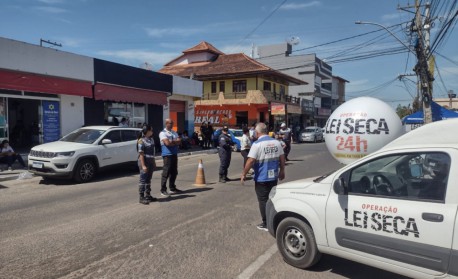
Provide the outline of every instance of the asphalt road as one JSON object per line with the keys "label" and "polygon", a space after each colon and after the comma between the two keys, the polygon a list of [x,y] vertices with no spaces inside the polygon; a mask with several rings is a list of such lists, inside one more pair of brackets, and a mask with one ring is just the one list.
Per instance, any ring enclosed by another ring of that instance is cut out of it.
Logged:
{"label": "asphalt road", "polygon": [[[153,193],[160,200],[147,206],[139,204],[137,189],[138,173],[122,170],[100,174],[94,182],[76,185],[71,182],[60,181],[46,182],[38,178],[20,181],[5,181],[0,187],[0,278],[300,278],[403,278],[390,273],[327,255],[312,269],[307,271],[294,268],[284,263],[276,247],[274,238],[270,234],[255,229],[260,220],[253,180],[241,185],[239,179],[242,166],[242,156],[234,152],[228,176],[234,180],[225,184],[217,183],[219,160],[216,154],[180,158],[177,185],[185,193],[167,198],[159,197],[160,165],[153,177]],[[294,145],[286,171],[286,181],[324,174],[340,166],[329,154],[324,143]],[[199,158],[202,158],[208,186],[203,188],[193,186]]]}

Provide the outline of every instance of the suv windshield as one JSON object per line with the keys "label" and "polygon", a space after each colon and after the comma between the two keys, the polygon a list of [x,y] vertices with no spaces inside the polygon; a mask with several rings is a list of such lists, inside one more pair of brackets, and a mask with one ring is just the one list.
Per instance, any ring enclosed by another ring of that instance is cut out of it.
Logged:
{"label": "suv windshield", "polygon": [[87,129],[79,129],[65,136],[61,139],[61,141],[70,142],[82,143],[87,144],[91,144],[95,142],[104,132],[103,130]]}

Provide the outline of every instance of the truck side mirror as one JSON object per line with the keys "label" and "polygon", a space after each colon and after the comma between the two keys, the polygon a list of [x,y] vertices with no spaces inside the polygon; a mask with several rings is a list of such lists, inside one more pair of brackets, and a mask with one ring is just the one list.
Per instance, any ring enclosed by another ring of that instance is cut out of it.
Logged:
{"label": "truck side mirror", "polygon": [[335,193],[339,195],[346,195],[347,191],[347,190],[344,179],[343,177],[339,177],[338,179],[334,181],[333,188]]}

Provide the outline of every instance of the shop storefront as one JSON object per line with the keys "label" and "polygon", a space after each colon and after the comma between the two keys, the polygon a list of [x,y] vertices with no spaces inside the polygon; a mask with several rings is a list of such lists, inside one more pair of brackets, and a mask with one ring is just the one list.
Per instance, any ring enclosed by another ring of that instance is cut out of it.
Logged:
{"label": "shop storefront", "polygon": [[211,123],[215,129],[224,126],[222,125],[227,125],[232,128],[241,128],[246,126],[250,127],[253,122],[264,121],[269,118],[269,106],[266,104],[259,104],[227,105],[222,106],[218,105],[198,105],[199,101],[195,103],[195,117],[194,122],[196,126],[195,129],[199,128],[203,122]]}

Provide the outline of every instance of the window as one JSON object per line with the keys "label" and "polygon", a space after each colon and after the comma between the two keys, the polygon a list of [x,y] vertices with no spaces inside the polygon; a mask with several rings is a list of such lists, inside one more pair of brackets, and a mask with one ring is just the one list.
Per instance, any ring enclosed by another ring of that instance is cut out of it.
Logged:
{"label": "window", "polygon": [[129,127],[141,127],[142,123],[146,123],[146,105],[137,103],[123,103],[109,102],[105,102],[104,105],[105,123],[108,125],[118,126],[123,118],[125,118]]}
{"label": "window", "polygon": [[112,131],[107,134],[104,138],[104,139],[108,139],[111,140],[112,143],[117,143],[121,142],[121,135],[119,130],[115,130],[117,131]]}
{"label": "window", "polygon": [[225,81],[220,81],[219,84],[219,91],[224,93],[225,91]]}
{"label": "window", "polygon": [[265,81],[263,83],[263,90],[266,91],[271,91],[271,84],[272,83]]}
{"label": "window", "polygon": [[137,140],[138,136],[137,132],[138,133],[141,133],[134,130],[122,130],[121,132],[122,140],[123,142],[128,141]]}
{"label": "window", "polygon": [[216,91],[217,83],[215,82],[211,82],[211,93],[216,93]]}
{"label": "window", "polygon": [[414,153],[391,155],[368,162],[353,169],[350,174],[349,193],[388,197],[392,197],[411,200],[445,201],[445,197],[450,166],[450,158],[447,154],[438,152],[430,153]]}
{"label": "window", "polygon": [[234,80],[233,83],[233,92],[246,92],[246,80]]}

